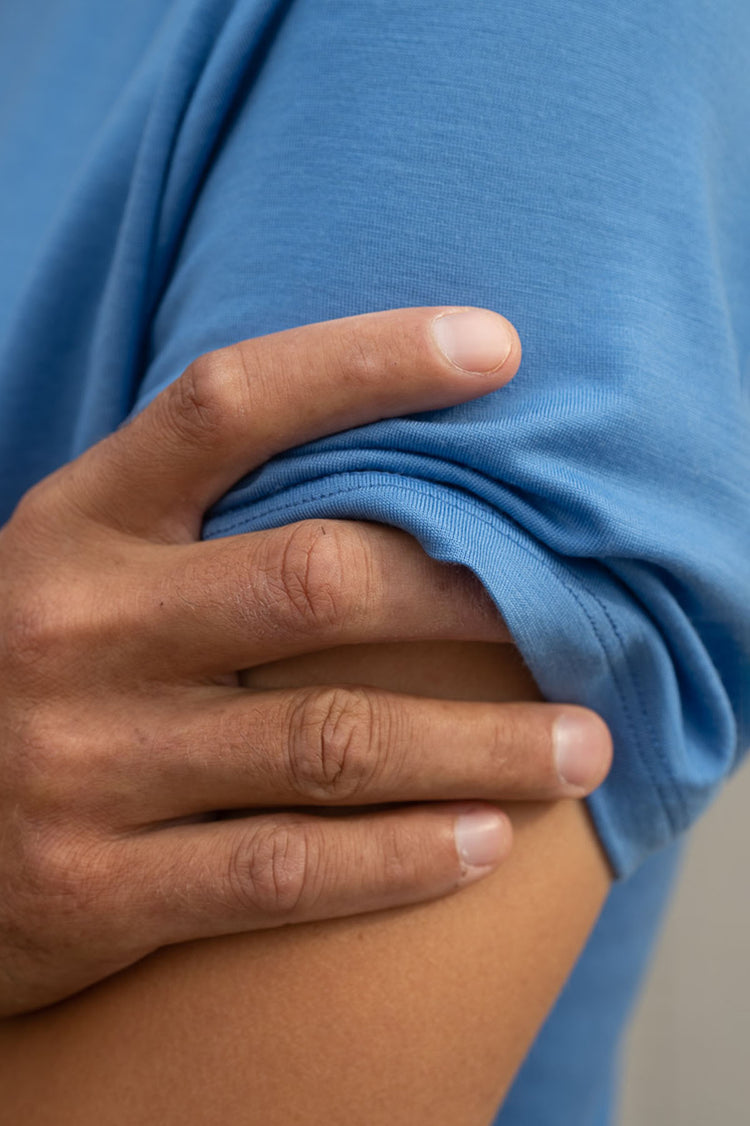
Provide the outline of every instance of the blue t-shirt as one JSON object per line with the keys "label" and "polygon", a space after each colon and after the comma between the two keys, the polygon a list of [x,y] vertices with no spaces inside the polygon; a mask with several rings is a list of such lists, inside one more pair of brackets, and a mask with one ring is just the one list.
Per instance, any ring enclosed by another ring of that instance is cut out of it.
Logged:
{"label": "blue t-shirt", "polygon": [[[320,320],[391,307],[464,303],[498,309],[516,325],[525,348],[521,370],[509,386],[470,404],[359,428],[288,452],[242,481],[209,515],[205,535],[236,533],[314,516],[378,520],[405,528],[435,557],[471,567],[494,598],[541,689],[550,700],[582,703],[604,716],[615,738],[615,763],[607,781],[588,801],[600,837],[622,881],[606,908],[642,917],[639,928],[598,927],[539,1050],[560,1062],[595,1011],[612,1032],[591,1046],[604,1059],[639,971],[677,841],[734,768],[750,742],[750,191],[750,7],[745,0],[508,0],[456,5],[437,0],[141,0],[27,0],[0,10],[0,521],[31,484],[112,430],[205,352],[240,339]],[[603,1123],[607,1112],[563,1099],[548,1068],[544,1084],[526,1082],[533,1052],[500,1119],[535,1123]],[[593,965],[609,968],[587,992]]]}

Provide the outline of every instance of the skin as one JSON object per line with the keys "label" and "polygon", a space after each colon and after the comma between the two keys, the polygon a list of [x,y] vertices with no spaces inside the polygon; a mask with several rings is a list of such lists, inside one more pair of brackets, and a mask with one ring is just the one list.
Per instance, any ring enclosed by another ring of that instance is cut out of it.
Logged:
{"label": "skin", "polygon": [[[199,543],[203,513],[242,475],[286,447],[372,419],[464,401],[507,383],[517,368],[521,350],[513,327],[492,311],[399,309],[306,326],[238,343],[201,357],[133,420],[28,491],[0,534],[0,1017],[32,1011],[71,995],[170,944],[435,899],[487,873],[511,847],[508,818],[475,800],[581,794],[596,785],[608,768],[611,745],[605,724],[586,709],[537,704],[481,707],[368,689],[300,687],[248,693],[237,671],[335,645],[427,639],[507,641],[505,624],[467,572],[430,561],[409,536],[375,524],[323,520]],[[552,733],[562,715],[582,725],[583,771],[561,780],[553,756]],[[445,799],[473,799],[483,825],[478,855],[457,837],[468,810]],[[304,807],[426,802],[341,818],[320,819]],[[477,755],[463,764],[454,751],[473,740]],[[254,817],[216,817],[217,812],[251,807]]]}
{"label": "skin", "polygon": [[[508,381],[521,356],[511,329],[509,354],[473,322],[459,362],[478,362],[479,377],[447,364],[430,334],[435,310],[399,310],[299,329],[241,344],[203,358],[134,421],[32,490],[0,534],[3,793],[0,922],[0,1006],[10,1017],[0,1025],[0,1096],[10,1120],[33,1122],[482,1122],[490,1115],[583,942],[606,892],[608,872],[581,803],[571,800],[513,807],[518,846],[500,879],[478,883],[509,851],[506,815],[490,856],[460,856],[453,835],[456,816],[504,798],[581,796],[607,771],[612,746],[603,722],[584,709],[545,704],[514,652],[504,624],[470,575],[430,561],[408,536],[374,525],[314,521],[208,544],[197,543],[203,511],[239,476],[280,449],[359,421],[462,401]],[[584,722],[585,770],[574,786],[560,781],[552,755],[552,724],[560,714]]]}
{"label": "skin", "polygon": [[[489,877],[441,900],[347,918],[188,944],[160,951],[135,967],[67,1002],[0,1028],[0,1087],[9,1119],[37,1126],[144,1126],[148,1123],[329,1126],[354,1122],[368,1126],[487,1126],[592,927],[610,884],[610,872],[582,801],[508,804],[515,835],[512,856]],[[245,683],[259,689],[314,683],[362,683],[460,699],[541,700],[538,688],[512,645],[430,642],[341,648],[261,667],[244,674]]]}

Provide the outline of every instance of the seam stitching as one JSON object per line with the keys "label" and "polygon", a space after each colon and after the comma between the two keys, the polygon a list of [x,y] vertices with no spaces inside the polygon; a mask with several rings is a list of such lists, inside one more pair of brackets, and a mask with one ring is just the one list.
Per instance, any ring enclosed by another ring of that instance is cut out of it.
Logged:
{"label": "seam stitching", "polygon": [[[576,591],[553,569],[549,568],[549,562],[508,529],[500,527],[483,512],[477,499],[469,495],[467,499],[476,519],[496,533],[509,540],[536,561],[544,563],[557,581],[573,598],[586,617],[609,666],[625,720],[630,731],[636,753],[659,798],[662,811],[673,834],[677,834],[680,829],[664,796],[664,785],[656,778],[651,764],[642,751],[632,713],[621,684],[619,675],[613,664],[606,644],[591,614]],[[603,602],[593,591],[587,592],[602,611],[620,647],[639,707],[640,715],[660,760],[664,764],[663,748],[657,738],[646,709],[641,685],[630,665],[626,648],[621,635]],[[363,487],[359,484],[327,490],[303,497],[301,503],[306,504],[359,491]],[[416,484],[401,481],[397,486],[394,482],[383,482],[381,487],[424,496],[429,490]],[[274,516],[299,508],[299,500],[266,508],[262,516]],[[441,497],[440,502],[459,512],[465,512],[467,504],[460,505],[449,497]],[[235,520],[222,527],[222,532],[229,533],[242,524],[243,520]],[[680,807],[686,812],[681,795],[672,787],[670,791],[676,794]],[[565,565],[560,557],[554,557],[561,567]],[[439,488],[444,489],[453,487],[440,484]],[[379,471],[371,471],[379,475],[385,471]],[[395,479],[398,473],[390,473]],[[316,478],[322,482],[326,477]]]}

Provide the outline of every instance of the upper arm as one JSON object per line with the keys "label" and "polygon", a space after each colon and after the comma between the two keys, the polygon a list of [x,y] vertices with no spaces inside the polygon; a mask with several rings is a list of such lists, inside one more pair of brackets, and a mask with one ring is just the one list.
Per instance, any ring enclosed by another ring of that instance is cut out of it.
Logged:
{"label": "upper arm", "polygon": [[[5,1028],[0,1079],[6,1107],[26,1107],[26,1122],[106,1126],[213,1121],[263,1126],[355,1122],[364,1126],[487,1126],[586,938],[609,887],[609,870],[582,802],[566,801],[551,804],[506,806],[514,822],[515,844],[511,858],[490,877],[442,900],[391,911],[195,943],[162,951],[133,968],[54,1008],[17,1020]],[[416,660],[406,645],[384,664],[375,647],[355,652],[340,650],[280,664],[254,673],[257,685],[359,680],[408,691],[440,694],[437,684],[459,686],[445,695],[535,699],[541,695],[511,646],[421,645]]]}
{"label": "upper arm", "polygon": [[[338,0],[303,0],[274,8],[279,16],[253,53],[239,49],[258,5],[242,0],[216,46],[206,45],[206,67],[179,122],[159,242],[171,265],[152,322],[143,398],[180,373],[195,355],[241,338],[338,316],[399,305],[462,304],[494,307],[515,323],[525,352],[514,381],[493,395],[444,411],[376,423],[290,451],[242,482],[209,514],[205,535],[229,534],[311,518],[368,519],[396,525],[415,536],[432,556],[471,567],[495,601],[546,699],[587,705],[605,719],[614,738],[614,767],[588,803],[617,875],[625,876],[692,823],[749,744],[750,569],[748,402],[744,386],[750,353],[748,84],[742,46],[750,41],[750,8],[737,0],[705,13],[703,0],[664,3],[543,0],[353,4]],[[190,154],[206,153],[205,127],[220,106],[226,117],[199,177],[184,178]]]}

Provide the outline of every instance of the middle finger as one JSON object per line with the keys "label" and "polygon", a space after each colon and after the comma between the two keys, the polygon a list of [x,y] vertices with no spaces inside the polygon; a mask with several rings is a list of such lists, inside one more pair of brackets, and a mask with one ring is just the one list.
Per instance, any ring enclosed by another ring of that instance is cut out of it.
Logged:
{"label": "middle finger", "polygon": [[139,825],[220,810],[307,805],[329,806],[458,799],[537,800],[582,796],[600,784],[610,765],[612,746],[607,725],[594,713],[579,707],[535,702],[501,704],[438,700],[355,686],[321,686],[289,690],[257,691],[229,688],[192,691],[177,708],[173,703],[151,718],[147,755],[134,748],[138,794],[134,794],[133,813]]}

